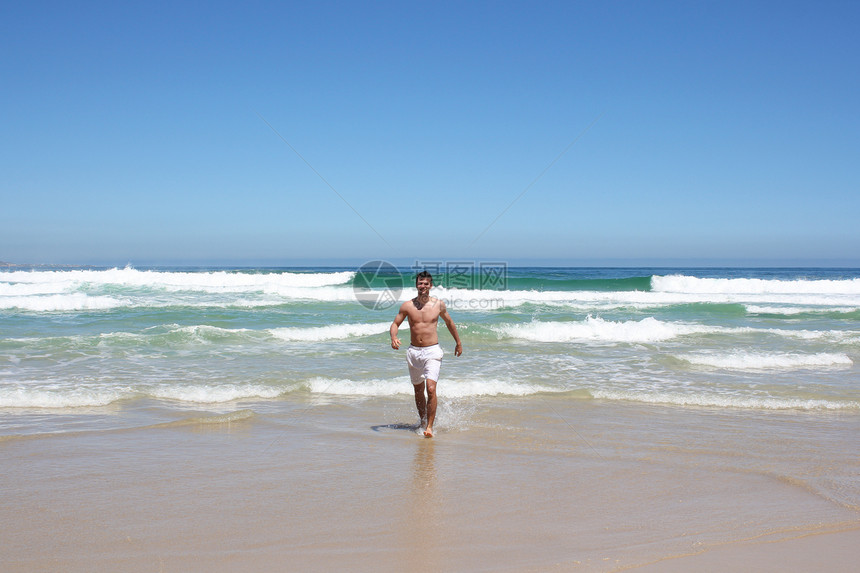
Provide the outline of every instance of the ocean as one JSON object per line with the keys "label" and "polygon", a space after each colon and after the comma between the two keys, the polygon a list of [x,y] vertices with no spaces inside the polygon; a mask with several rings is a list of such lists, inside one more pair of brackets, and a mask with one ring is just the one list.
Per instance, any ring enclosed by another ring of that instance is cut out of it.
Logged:
{"label": "ocean", "polygon": [[[530,396],[764,410],[838,411],[860,413],[860,271],[816,269],[605,269],[511,268],[492,285],[476,285],[477,272],[438,275],[433,294],[445,300],[462,333],[466,353],[456,361],[448,333],[439,334],[448,356],[444,363],[442,395],[451,398]],[[41,426],[18,421],[34,408],[49,413],[69,408],[100,407],[150,397],[173,409],[257,399],[288,401],[297,396],[386,396],[412,393],[401,356],[388,346],[388,328],[397,309],[392,298],[373,306],[359,302],[368,285],[356,285],[356,269],[171,270],[95,269],[0,272],[0,406],[6,414],[8,431],[42,431]],[[415,295],[406,268],[402,277],[375,273],[369,292],[395,295],[399,304]],[[465,289],[449,286],[454,279],[469,283]]]}
{"label": "ocean", "polygon": [[[317,501],[343,497],[316,481],[343,471],[369,472],[368,462],[398,476],[395,459],[403,453],[411,473],[430,480],[447,513],[434,514],[450,545],[441,558],[495,564],[487,570],[543,568],[541,557],[607,571],[687,553],[696,542],[703,547],[762,536],[858,527],[860,512],[860,269],[513,268],[500,263],[433,263],[434,295],[444,300],[463,340],[464,355],[455,358],[453,341],[440,321],[439,338],[445,354],[438,386],[439,409],[434,440],[420,438],[403,349],[390,348],[388,329],[400,303],[414,297],[414,270],[372,261],[360,268],[31,268],[0,271],[0,449],[6,450],[5,483],[32,501],[6,501],[0,517],[10,521],[55,497],[58,483],[97,499],[104,490],[74,474],[80,463],[106,464],[100,451],[127,460],[174,442],[164,436],[179,435],[187,455],[207,457],[206,448],[240,448],[254,460],[257,478],[232,476],[256,491],[272,455],[290,451],[296,465],[280,469]],[[486,483],[505,492],[500,473],[530,497],[547,529],[537,541],[541,554],[519,562],[501,548],[482,556],[467,552],[462,538],[467,516],[490,511],[474,502]],[[344,554],[310,547],[318,528],[335,523],[310,505],[304,543],[292,547],[292,555],[330,564]],[[38,570],[41,563],[27,556],[41,523],[37,518],[9,543],[21,569]],[[84,567],[88,540],[57,547],[53,555],[70,570]],[[576,518],[554,513],[568,506],[548,491],[579,491]],[[468,501],[438,493],[455,482],[474,496]],[[575,527],[581,547],[565,546],[564,528]],[[622,468],[650,476],[644,484],[616,474]],[[149,541],[178,560],[157,534],[151,531]],[[184,483],[200,485],[201,476],[188,470]],[[677,497],[699,513],[678,513]],[[89,515],[87,509],[69,508],[67,518]],[[57,452],[84,449],[78,461]],[[595,472],[591,487],[573,478]],[[372,448],[375,454],[356,459],[356,449]],[[694,494],[707,481],[711,497]],[[659,482],[672,493],[650,491]],[[134,530],[137,520],[119,524]],[[399,553],[389,563],[403,565]]]}

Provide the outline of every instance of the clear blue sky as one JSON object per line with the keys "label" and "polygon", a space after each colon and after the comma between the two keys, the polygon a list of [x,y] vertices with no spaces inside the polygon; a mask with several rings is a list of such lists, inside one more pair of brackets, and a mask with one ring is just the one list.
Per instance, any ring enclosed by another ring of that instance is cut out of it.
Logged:
{"label": "clear blue sky", "polygon": [[[0,8],[0,200],[0,261],[97,264],[270,263],[432,259],[546,261],[577,264],[759,261],[860,264],[860,2],[593,2],[36,2],[4,2]],[[266,123],[308,160],[309,167]]]}

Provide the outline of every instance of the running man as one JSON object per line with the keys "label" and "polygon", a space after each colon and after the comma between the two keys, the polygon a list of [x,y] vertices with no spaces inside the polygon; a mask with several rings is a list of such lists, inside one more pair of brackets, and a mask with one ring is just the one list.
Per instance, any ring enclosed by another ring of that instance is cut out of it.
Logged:
{"label": "running man", "polygon": [[414,387],[415,399],[425,438],[433,437],[433,427],[437,406],[436,386],[440,370],[443,352],[438,343],[437,323],[441,316],[456,343],[455,356],[462,355],[462,345],[455,325],[446,308],[444,301],[429,295],[432,285],[432,276],[426,271],[421,271],[416,277],[417,296],[403,304],[390,327],[391,347],[397,351],[402,343],[397,337],[398,329],[404,318],[408,318],[410,332],[411,344],[407,352],[407,362],[412,383]]}

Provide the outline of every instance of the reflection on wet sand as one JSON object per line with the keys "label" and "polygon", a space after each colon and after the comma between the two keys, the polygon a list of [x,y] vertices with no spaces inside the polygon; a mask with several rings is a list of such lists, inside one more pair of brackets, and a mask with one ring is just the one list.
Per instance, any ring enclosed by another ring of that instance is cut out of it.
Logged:
{"label": "reflection on wet sand", "polygon": [[439,549],[441,502],[439,491],[435,461],[435,440],[429,439],[416,440],[411,479],[409,482],[407,496],[409,500],[404,506],[406,510],[404,516],[402,529],[404,539],[403,546],[408,547],[406,564],[409,570],[422,571],[438,570],[440,561],[438,553]]}

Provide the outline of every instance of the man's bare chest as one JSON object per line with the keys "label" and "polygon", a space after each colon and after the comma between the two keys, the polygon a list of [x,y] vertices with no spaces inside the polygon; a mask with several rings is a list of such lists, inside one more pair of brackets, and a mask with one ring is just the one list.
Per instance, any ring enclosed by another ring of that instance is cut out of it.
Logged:
{"label": "man's bare chest", "polygon": [[422,306],[422,308],[413,308],[408,313],[408,317],[411,323],[434,323],[438,321],[440,314],[440,309],[437,301],[437,304],[428,303]]}

